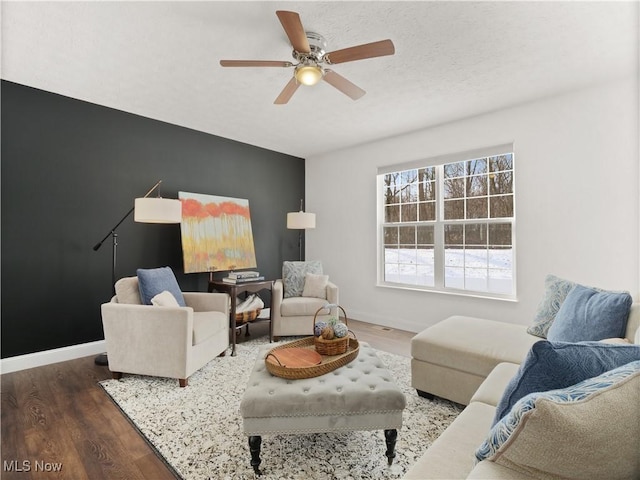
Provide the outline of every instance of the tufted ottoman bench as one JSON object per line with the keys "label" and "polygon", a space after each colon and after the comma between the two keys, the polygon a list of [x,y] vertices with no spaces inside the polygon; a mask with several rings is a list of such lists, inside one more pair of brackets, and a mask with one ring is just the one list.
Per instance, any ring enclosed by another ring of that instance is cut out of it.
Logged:
{"label": "tufted ottoman bench", "polygon": [[295,434],[341,432],[361,430],[384,430],[387,449],[386,454],[389,465],[393,462],[397,431],[402,425],[402,415],[405,404],[405,397],[393,380],[392,375],[368,344],[361,342],[359,355],[350,363],[324,375],[307,379],[289,380],[274,376],[267,370],[264,361],[270,347],[263,348],[259,353],[240,406],[244,432],[248,437],[252,465],[255,473],[259,475],[261,436],[273,434]]}

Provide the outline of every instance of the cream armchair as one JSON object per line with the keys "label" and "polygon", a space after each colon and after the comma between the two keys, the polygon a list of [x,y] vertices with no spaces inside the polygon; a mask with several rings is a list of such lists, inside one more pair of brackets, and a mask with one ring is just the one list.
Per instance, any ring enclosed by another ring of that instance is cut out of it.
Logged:
{"label": "cream armchair", "polygon": [[[316,312],[326,304],[333,304],[338,305],[338,287],[330,281],[326,287],[326,299],[321,298],[300,296],[284,297],[284,285],[282,279],[274,281],[272,292],[271,319],[274,338],[281,336],[298,336],[305,335],[309,336],[313,334],[313,319]],[[324,310],[318,313],[317,320],[326,319],[331,316],[337,316],[337,309],[335,308],[330,311]]]}
{"label": "cream armchair", "polygon": [[187,386],[189,376],[217,356],[223,356],[229,344],[229,321],[230,299],[226,293],[183,292],[186,307],[170,306],[142,305],[137,291],[138,277],[128,277],[116,283],[116,294],[109,303],[102,304],[101,309],[109,366],[114,378],[120,378],[124,373],[177,378],[181,387]]}

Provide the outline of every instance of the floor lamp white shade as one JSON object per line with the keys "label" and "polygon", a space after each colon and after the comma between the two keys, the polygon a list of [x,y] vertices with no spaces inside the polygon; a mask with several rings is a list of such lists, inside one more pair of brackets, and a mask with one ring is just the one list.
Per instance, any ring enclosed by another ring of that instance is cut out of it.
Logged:
{"label": "floor lamp white shade", "polygon": [[157,197],[146,197],[144,198],[136,198],[135,203],[134,218],[135,222],[146,223],[160,223],[164,224],[175,223],[180,223],[182,216],[182,205],[179,199],[169,199]]}
{"label": "floor lamp white shade", "polygon": [[309,213],[301,211],[299,212],[293,212],[287,213],[287,229],[311,229],[315,228],[316,224],[316,215],[313,213]]}

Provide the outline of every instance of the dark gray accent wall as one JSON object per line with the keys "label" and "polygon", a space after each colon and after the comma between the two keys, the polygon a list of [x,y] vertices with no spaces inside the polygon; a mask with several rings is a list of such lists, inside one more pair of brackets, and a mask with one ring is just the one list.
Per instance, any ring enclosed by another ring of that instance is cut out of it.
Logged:
{"label": "dark gray accent wall", "polygon": [[[133,205],[134,198],[143,196],[158,180],[162,180],[161,195],[173,199],[182,191],[249,199],[258,270],[269,278],[279,278],[283,261],[298,259],[298,232],[286,230],[286,212],[298,210],[300,198],[304,198],[304,159],[291,156],[13,83],[2,80],[1,126],[1,236],[1,357],[4,358],[104,339],[99,306],[111,297],[112,242],[109,238],[97,252],[92,249]],[[172,266],[183,291],[206,291],[208,274],[184,274],[179,225],[136,224],[132,214],[117,230],[118,237],[116,278],[134,275],[137,268]]]}

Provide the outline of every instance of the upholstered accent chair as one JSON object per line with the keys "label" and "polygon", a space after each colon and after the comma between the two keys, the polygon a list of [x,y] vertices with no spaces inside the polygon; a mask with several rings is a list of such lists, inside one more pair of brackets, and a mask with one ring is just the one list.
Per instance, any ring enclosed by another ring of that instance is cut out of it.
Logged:
{"label": "upholstered accent chair", "polygon": [[116,292],[111,301],[102,305],[101,310],[109,366],[114,378],[121,378],[123,373],[177,378],[181,387],[187,386],[189,376],[217,356],[223,356],[229,344],[229,321],[230,299],[226,293],[174,292],[180,301],[165,290],[151,298],[152,304],[143,304],[138,277],[126,277],[116,283]]}
{"label": "upholstered accent chair", "polygon": [[[313,334],[313,320],[317,311],[326,304],[339,304],[339,288],[329,280],[328,276],[322,274],[322,265],[320,261],[301,262],[284,262],[282,279],[276,280],[273,285],[271,311],[272,330],[274,338],[281,336],[309,336]],[[337,308],[321,310],[317,316],[317,320],[325,320],[331,316],[338,316]]]}

